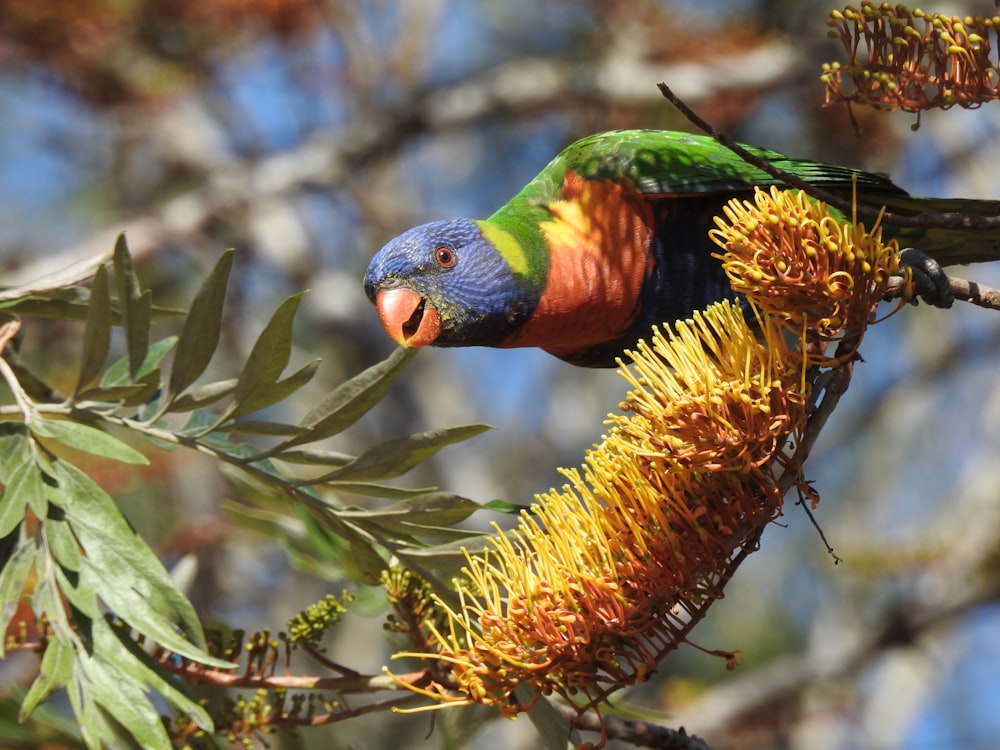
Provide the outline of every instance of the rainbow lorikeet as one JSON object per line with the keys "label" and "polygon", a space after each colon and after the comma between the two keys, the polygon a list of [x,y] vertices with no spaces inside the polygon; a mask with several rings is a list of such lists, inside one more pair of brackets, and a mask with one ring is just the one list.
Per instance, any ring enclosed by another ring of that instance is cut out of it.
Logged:
{"label": "rainbow lorikeet", "polygon": [[[506,204],[485,220],[458,219],[434,222],[408,230],[387,244],[373,259],[365,275],[365,289],[389,334],[401,345],[539,347],[575,365],[614,366],[616,357],[647,334],[653,324],[674,322],[715,301],[734,297],[707,231],[724,204],[733,197],[750,197],[755,186],[775,185],[777,181],[707,136],[664,131],[634,130],[595,134],[571,144]],[[910,215],[929,212],[962,211],[978,215],[998,215],[1000,202],[914,198],[882,176],[839,166],[791,159],[777,152],[745,147],[780,169],[849,199],[855,182],[858,203]],[[884,228],[884,236],[918,248],[944,265],[1000,258],[1000,232]]]}

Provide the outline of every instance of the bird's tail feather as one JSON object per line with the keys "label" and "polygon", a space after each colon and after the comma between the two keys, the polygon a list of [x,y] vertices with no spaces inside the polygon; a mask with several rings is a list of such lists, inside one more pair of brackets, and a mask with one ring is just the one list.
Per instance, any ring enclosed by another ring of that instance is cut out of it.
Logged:
{"label": "bird's tail feather", "polygon": [[[1000,228],[981,229],[901,228],[886,225],[883,234],[889,238],[896,238],[902,247],[914,247],[927,253],[943,265],[953,265],[1000,260]],[[905,196],[883,195],[871,202],[883,202],[888,212],[913,217],[923,214],[962,214],[974,217],[993,217],[1000,223],[1000,201],[964,199],[917,198]]]}

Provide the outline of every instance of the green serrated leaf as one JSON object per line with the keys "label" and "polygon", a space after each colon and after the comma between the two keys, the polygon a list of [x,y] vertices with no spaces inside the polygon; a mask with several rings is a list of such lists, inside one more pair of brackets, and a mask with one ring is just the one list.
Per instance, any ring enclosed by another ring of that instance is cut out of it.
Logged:
{"label": "green serrated leaf", "polygon": [[89,694],[97,706],[108,713],[120,727],[130,735],[136,746],[145,750],[170,750],[173,746],[157,711],[150,701],[144,685],[130,678],[109,655],[95,652],[94,656],[80,654],[76,664],[75,675],[79,681],[81,691]]}
{"label": "green serrated leaf", "polygon": [[326,482],[324,486],[339,493],[347,493],[393,500],[400,500],[417,497],[435,491],[435,487],[413,488],[406,488],[375,482],[341,482],[333,480]]}
{"label": "green serrated leaf", "polygon": [[140,367],[140,373],[136,379],[136,384],[140,384],[142,388],[122,399],[121,405],[125,407],[138,408],[147,406],[156,399],[161,386],[161,374],[159,370],[155,369],[147,373],[142,373]]}
{"label": "green serrated leaf", "polygon": [[146,357],[149,343],[149,330],[151,319],[151,292],[142,290],[138,280],[124,234],[120,234],[117,239],[114,250],[113,259],[121,317],[121,322],[124,329],[129,366],[129,373],[133,379],[137,377],[140,366]]}
{"label": "green serrated leaf", "polygon": [[92,283],[90,301],[88,307],[81,360],[76,387],[73,392],[77,394],[98,375],[109,351],[112,325],[112,320],[108,272],[106,266],[102,265],[97,269]]}
{"label": "green serrated leaf", "polygon": [[[0,633],[6,633],[9,625],[17,610],[22,598],[22,592],[39,549],[34,539],[30,537],[24,537],[0,569]],[[0,658],[4,656],[5,638],[0,638]]]}
{"label": "green serrated leaf", "polygon": [[149,463],[146,456],[120,440],[97,428],[84,424],[67,420],[54,420],[49,419],[37,421],[30,427],[37,435],[57,440],[67,446],[90,454],[120,461],[128,464],[145,465]]}
{"label": "green serrated leaf", "polygon": [[[26,502],[31,508],[37,517],[45,517],[48,509],[47,492],[38,467],[34,461],[26,460],[18,466],[10,476],[2,497],[3,504],[19,507],[21,517],[23,519]],[[8,512],[13,514],[13,508],[5,508],[2,513],[5,517]]]}
{"label": "green serrated leaf", "polygon": [[[24,520],[29,500],[27,494],[18,492],[13,480],[19,480],[23,483],[21,475],[27,472],[36,473],[33,465],[28,462],[24,462],[16,469],[12,476],[12,480],[5,486],[0,494],[0,538],[4,538],[13,532]],[[27,463],[28,469],[24,468]]]}
{"label": "green serrated leaf", "polygon": [[290,357],[292,345],[292,329],[294,318],[304,293],[299,293],[284,300],[275,311],[268,323],[259,335],[241,372],[234,396],[234,401],[239,404],[262,384],[270,384],[276,382],[287,365]]}
{"label": "green serrated leaf", "polygon": [[44,297],[26,297],[3,305],[4,310],[28,317],[47,318],[57,320],[86,320],[89,305],[84,302]]}
{"label": "green serrated leaf", "polygon": [[162,596],[152,602],[147,593],[150,588],[148,580],[136,580],[135,574],[126,575],[118,571],[112,572],[108,570],[107,565],[126,565],[136,557],[121,545],[113,545],[94,554],[92,546],[86,546],[87,557],[83,559],[81,569],[81,586],[94,590],[107,607],[131,627],[162,646],[187,659],[219,668],[231,668],[235,665],[213,657],[184,637],[174,618],[161,610]]}
{"label": "green serrated leaf", "polygon": [[373,584],[380,580],[381,572],[387,568],[388,564],[370,540],[359,534],[353,533],[348,533],[349,551],[343,558],[342,563],[345,567],[345,571],[353,578]]}
{"label": "green serrated leaf", "polygon": [[[300,389],[312,379],[321,363],[321,359],[314,359],[291,375],[280,381],[272,383],[259,383],[241,397],[237,394],[234,398],[233,408],[227,412],[227,418],[237,418],[260,410],[283,400]],[[296,433],[303,433],[304,429],[299,427]]]}
{"label": "green serrated leaf", "polygon": [[41,660],[39,674],[22,701],[19,717],[19,722],[24,722],[33,712],[38,705],[50,696],[52,692],[67,685],[73,674],[73,670],[76,659],[76,652],[73,646],[68,643],[64,644],[57,639],[51,639],[47,645]]}
{"label": "green serrated leaf", "polygon": [[119,727],[113,723],[110,716],[102,710],[92,695],[79,684],[80,679],[75,675],[68,688],[71,704],[79,725],[82,739],[88,750],[103,750],[110,745],[117,750],[134,750],[134,743],[121,740]]}
{"label": "green serrated leaf", "polygon": [[452,493],[441,491],[435,491],[411,498],[405,499],[381,509],[367,509],[359,511],[343,511],[338,515],[355,519],[361,518],[376,522],[385,529],[400,530],[407,528],[407,524],[421,524],[451,526],[464,520],[482,507],[473,501]]}
{"label": "green serrated leaf", "polygon": [[146,400],[155,392],[158,383],[149,384],[140,382],[128,385],[90,388],[77,393],[75,400],[78,405],[82,405],[86,402],[99,402],[105,404],[113,404],[141,396]]}
{"label": "green serrated leaf", "polygon": [[466,564],[466,553],[474,556],[495,548],[490,535],[473,535],[465,539],[452,541],[432,546],[412,547],[395,550],[396,555],[401,559],[410,560],[420,560],[425,563],[431,561],[436,567],[451,568]]}
{"label": "green serrated leaf", "polygon": [[205,370],[218,345],[222,322],[224,298],[235,251],[230,249],[223,253],[196,293],[177,344],[173,366],[169,377],[166,404],[187,389]]}
{"label": "green serrated leaf", "polygon": [[517,514],[530,509],[530,506],[518,504],[499,499],[495,499],[486,503],[481,506],[485,509],[507,514]]}
{"label": "green serrated leaf", "polygon": [[94,728],[91,722],[87,720],[87,715],[94,711],[93,702],[89,695],[82,691],[74,673],[74,677],[67,686],[67,693],[81,736],[88,748],[92,748],[96,745],[100,749],[100,737],[108,735],[98,732],[94,737]]}
{"label": "green serrated leaf", "polygon": [[[135,377],[137,381],[142,380],[150,373],[157,369],[165,356],[175,345],[177,341],[177,336],[170,336],[151,344],[148,349],[147,354],[140,366]],[[128,357],[124,357],[111,365],[105,372],[101,381],[101,387],[110,387],[123,386],[131,384]]]}
{"label": "green serrated leaf", "polygon": [[[115,660],[118,667],[139,685],[147,684],[163,698],[180,711],[188,715],[198,727],[209,733],[214,732],[214,725],[207,711],[184,690],[188,683],[177,680],[167,672],[130,638],[123,628],[112,627],[102,620],[94,630],[95,651],[99,650],[107,654],[117,655]],[[131,658],[125,657],[126,652]]]}
{"label": "green serrated leaf", "polygon": [[[191,411],[207,406],[229,396],[234,392],[237,382],[235,377],[190,388],[183,394],[179,396],[170,404],[169,411],[177,413]],[[219,417],[215,416],[212,421],[217,421]]]}
{"label": "green serrated leaf", "polygon": [[77,637],[73,626],[70,622],[61,593],[56,584],[54,577],[48,574],[47,567],[51,564],[48,555],[40,552],[35,559],[35,567],[38,578],[31,594],[31,606],[36,615],[46,617],[55,637],[65,643]]}
{"label": "green serrated leaf", "polygon": [[[157,557],[142,538],[135,533],[112,500],[91,478],[71,464],[57,459],[53,465],[53,476],[58,481],[60,494],[68,498],[65,506],[66,518],[87,557],[80,574],[97,574],[94,591],[114,609],[113,602],[126,605],[125,610],[116,610],[117,614],[141,631],[155,638],[160,637],[164,629],[172,629],[163,645],[196,661],[202,661],[208,656],[199,650],[204,644],[203,630],[191,604],[178,589]],[[128,611],[133,593],[140,597],[146,606],[133,612]],[[148,624],[134,620],[136,614],[143,615],[147,612],[155,613],[155,622]]]}
{"label": "green serrated leaf", "polygon": [[299,449],[297,450],[287,450],[277,454],[273,457],[289,463],[308,465],[314,465],[330,467],[338,467],[346,465],[355,459],[355,456],[325,449]]}
{"label": "green serrated leaf", "polygon": [[416,349],[399,348],[385,360],[365,370],[331,391],[323,400],[306,415],[302,422],[303,427],[308,428],[308,433],[287,443],[286,447],[320,440],[341,432],[353,424],[365,413],[381,400],[415,355]]}
{"label": "green serrated leaf", "polygon": [[12,421],[0,422],[0,482],[7,483],[13,471],[30,457],[29,451],[28,428],[24,423]]}
{"label": "green serrated leaf", "polygon": [[[98,601],[97,595],[92,586],[92,582],[72,571],[67,571],[57,564],[53,569],[55,583],[62,596],[77,610],[76,617],[78,622],[81,616],[87,618],[87,626],[90,627],[90,623],[102,617],[105,610],[104,604]],[[83,565],[81,557],[79,568]]]}
{"label": "green serrated leaf", "polygon": [[272,422],[252,420],[242,420],[225,425],[225,430],[230,433],[275,436],[287,437],[302,433],[302,428],[298,426]]}
{"label": "green serrated leaf", "polygon": [[77,543],[62,513],[51,512],[44,518],[43,525],[46,545],[56,562],[65,570],[76,572],[80,570],[81,559]]}
{"label": "green serrated leaf", "polygon": [[581,745],[581,739],[578,730],[571,726],[565,715],[561,713],[544,697],[538,698],[537,689],[526,683],[521,683],[515,688],[514,695],[521,705],[531,705],[527,712],[529,718],[534,725],[544,743],[546,750],[571,750]]}
{"label": "green serrated leaf", "polygon": [[333,479],[340,481],[368,481],[394,478],[408,471],[421,462],[429,458],[445,446],[471,438],[491,428],[487,425],[468,425],[432,430],[383,443],[364,452],[348,465],[316,479],[309,480],[303,484],[317,484]]}

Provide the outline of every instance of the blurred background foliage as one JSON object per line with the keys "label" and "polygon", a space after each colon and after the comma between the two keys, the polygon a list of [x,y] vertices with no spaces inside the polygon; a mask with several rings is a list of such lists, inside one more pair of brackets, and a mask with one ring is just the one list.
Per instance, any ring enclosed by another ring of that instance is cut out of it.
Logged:
{"label": "blurred background foliage", "polygon": [[[1000,197],[1000,110],[930,112],[913,133],[911,116],[855,110],[859,134],[843,108],[824,109],[818,68],[841,52],[826,36],[827,3],[808,1],[435,0],[6,0],[0,7],[0,239],[5,284],[15,284],[76,259],[108,251],[121,230],[158,304],[182,304],[225,246],[238,248],[223,346],[240,363],[272,310],[296,290],[309,289],[297,322],[292,368],[321,355],[321,372],[282,418],[299,419],[330,388],[392,350],[360,286],[364,267],[381,244],[410,225],[453,216],[485,217],[523,185],[565,144],[589,132],[628,127],[690,129],[655,89],[663,80],[717,127],[742,140],[797,156],[887,172],[914,195]],[[871,329],[850,390],[813,454],[809,473],[823,499],[815,514],[841,562],[837,565],[804,514],[788,500],[784,526],[775,525],[694,636],[705,647],[743,649],[745,665],[730,675],[721,661],[687,648],[668,658],[654,679],[628,697],[724,748],[987,748],[1000,733],[1000,610],[995,596],[1000,588],[1000,326],[987,311],[961,308],[945,312],[920,307]],[[444,451],[407,477],[413,486],[437,485],[483,502],[496,498],[522,503],[561,480],[555,468],[576,465],[625,391],[612,372],[578,370],[536,351],[430,350],[421,353],[385,401],[349,435],[361,445],[453,423],[490,422],[499,429]],[[154,456],[149,469],[96,463],[87,467],[169,564],[192,552],[199,562],[190,596],[204,617],[245,628],[278,627],[308,603],[344,585],[339,570],[295,571],[285,549],[235,524],[218,506],[234,493],[207,459],[176,452]],[[445,715],[432,737],[428,720],[380,717],[270,740],[273,747],[433,747],[462,740]],[[392,650],[378,624],[383,603],[363,591],[353,614],[332,632],[329,655],[362,671],[377,671]],[[22,352],[71,390],[78,328],[32,321]],[[20,729],[7,702],[0,713],[0,745],[73,746],[57,706]],[[538,738],[524,721],[488,724],[473,740],[476,747],[536,747]],[[38,661],[25,653],[0,664],[1,693],[30,681]],[[964,2],[925,10],[990,14],[992,2]],[[969,270],[973,279],[998,285],[995,267]]]}

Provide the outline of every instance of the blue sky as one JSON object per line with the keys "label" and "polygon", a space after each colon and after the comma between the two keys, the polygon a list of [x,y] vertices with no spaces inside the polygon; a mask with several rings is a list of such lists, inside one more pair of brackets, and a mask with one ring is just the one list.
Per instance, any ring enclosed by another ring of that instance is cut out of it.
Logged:
{"label": "blue sky", "polygon": [[[972,455],[997,455],[1000,444],[980,411],[996,385],[997,360],[987,355],[953,375],[940,387],[913,387],[920,405],[903,403],[902,409],[923,410],[929,421],[887,444],[877,434],[856,438],[841,427],[865,418],[856,411],[917,366],[947,333],[987,342],[996,336],[996,315],[964,308],[953,315],[924,310],[912,311],[871,329],[856,377],[810,468],[824,498],[819,518],[833,505],[831,529],[846,536],[854,526],[889,524],[884,536],[891,539],[921,524],[934,524],[970,465]],[[117,220],[100,196],[118,125],[109,115],[89,110],[43,75],[8,72],[0,73],[0,253],[62,248]],[[500,427],[473,450],[499,452],[562,419],[574,427],[550,438],[565,465],[575,465],[586,442],[599,439],[602,419],[622,395],[618,379],[608,371],[581,375],[540,352],[464,350],[420,354],[455,384],[442,378],[438,398],[471,422],[490,422]],[[457,215],[485,216],[544,165],[565,142],[570,123],[556,113],[508,127],[504,121],[482,123],[475,132],[422,137],[404,154],[397,178],[420,204],[393,206],[391,212],[428,220]],[[367,115],[363,104],[347,96],[317,96],[300,85],[303,65],[328,72],[341,64],[341,51],[333,38],[319,36],[292,53],[270,41],[247,49],[224,64],[210,91],[198,95],[228,103],[227,135],[232,153],[276,152],[295,147],[312,133],[336,129]],[[910,728],[903,747],[988,747],[1000,730],[1000,652],[997,647],[1000,613],[995,606],[974,614],[955,630],[951,669]],[[1000,142],[1000,120],[995,107],[926,116],[921,131],[907,135],[892,176],[914,194],[1000,196],[1000,161],[967,160],[958,166],[955,147]],[[425,68],[428,83],[457,80],[506,56],[511,39],[498,32],[489,12],[523,13],[536,21],[516,43],[528,54],[558,49],[555,20],[541,3],[520,2],[507,6],[452,2],[441,17]],[[363,214],[354,203],[316,198],[314,224],[338,239],[322,259],[355,273],[374,250],[365,231],[351,233]],[[892,472],[900,471],[896,440],[905,440],[921,455],[875,499],[850,499],[850,476],[869,470],[883,449]],[[797,133],[794,100],[786,98],[762,105],[747,130],[773,141]],[[369,18],[372,39],[395,38],[397,17],[387,12]],[[802,534],[812,534],[799,514],[791,514],[793,528],[785,536],[801,546]],[[791,573],[762,596],[782,600],[781,586],[807,587]],[[708,20],[721,3],[681,2],[678,9],[705,9]],[[536,478],[558,483],[555,466],[531,467]],[[766,575],[766,549],[743,572]],[[975,278],[1000,286],[1000,272],[977,268]],[[391,102],[403,93],[391,85],[377,94]],[[850,520],[837,520],[836,505],[850,505]],[[448,160],[460,147],[469,160],[456,165]],[[927,324],[926,335],[907,323],[915,316]],[[899,114],[898,129],[905,132],[911,120]],[[265,286],[270,270],[264,269],[254,283]],[[588,423],[594,425],[585,436],[575,432]],[[773,529],[768,539],[782,538],[782,529]],[[839,747],[854,748],[849,737]]]}

